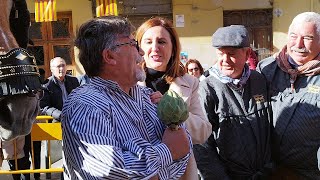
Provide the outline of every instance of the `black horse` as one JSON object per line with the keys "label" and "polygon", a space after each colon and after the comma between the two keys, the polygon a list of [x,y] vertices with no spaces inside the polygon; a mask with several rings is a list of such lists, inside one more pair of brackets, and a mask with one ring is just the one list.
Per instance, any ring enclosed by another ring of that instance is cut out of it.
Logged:
{"label": "black horse", "polygon": [[30,14],[27,8],[27,4],[25,0],[0,0],[0,6],[2,10],[0,14],[0,137],[2,141],[6,141],[28,134],[31,130],[32,125],[39,111],[39,100],[41,92],[41,87],[39,71],[34,57],[29,54],[25,49],[27,46],[29,40],[28,35],[28,31],[30,24]]}

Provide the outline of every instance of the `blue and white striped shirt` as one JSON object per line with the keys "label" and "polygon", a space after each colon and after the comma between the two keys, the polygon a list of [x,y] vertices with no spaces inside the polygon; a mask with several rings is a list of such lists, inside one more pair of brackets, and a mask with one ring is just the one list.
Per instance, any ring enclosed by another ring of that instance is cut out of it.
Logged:
{"label": "blue and white striped shirt", "polygon": [[[130,92],[131,96],[122,91],[117,83],[99,78],[95,76],[90,84],[86,84],[76,89],[69,95],[67,100],[64,105],[62,115],[63,141],[63,154],[65,170],[64,177],[71,180],[82,179],[149,179],[157,174],[160,179],[177,179],[184,173],[190,153],[179,161],[173,161],[169,150],[167,146],[161,142],[162,136],[166,126],[157,118],[156,107],[150,100],[149,94],[150,90],[144,87],[138,86],[132,87]],[[193,146],[190,139],[190,147]]]}

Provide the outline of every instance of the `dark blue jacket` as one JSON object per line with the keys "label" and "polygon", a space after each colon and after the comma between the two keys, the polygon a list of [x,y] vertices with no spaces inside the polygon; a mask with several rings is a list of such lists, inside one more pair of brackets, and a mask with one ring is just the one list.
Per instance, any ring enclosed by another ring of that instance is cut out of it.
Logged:
{"label": "dark blue jacket", "polygon": [[294,92],[291,87],[289,74],[281,70],[273,57],[271,57],[261,61],[258,65],[258,70],[266,77],[268,84],[271,98],[273,114],[272,143],[272,155],[278,165],[279,169],[283,167],[295,173],[299,176],[299,179],[305,179],[320,180],[320,172],[317,163],[317,152],[320,146],[320,75],[307,76],[303,75],[299,75],[294,83]]}
{"label": "dark blue jacket", "polygon": [[[48,78],[48,82],[45,85],[44,97],[42,98],[40,102],[41,112],[42,115],[48,115],[53,117],[54,119],[59,120],[60,118],[61,111],[63,106],[62,91],[56,79],[52,76]],[[79,83],[76,77],[74,77],[66,75],[64,81],[67,93],[70,94],[72,90],[78,87]]]}

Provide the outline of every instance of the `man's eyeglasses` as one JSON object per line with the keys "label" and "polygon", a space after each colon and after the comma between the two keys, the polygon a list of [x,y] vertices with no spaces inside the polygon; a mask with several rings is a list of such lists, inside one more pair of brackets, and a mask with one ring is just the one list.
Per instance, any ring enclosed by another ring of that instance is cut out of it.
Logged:
{"label": "man's eyeglasses", "polygon": [[131,39],[130,42],[128,42],[114,45],[117,47],[125,45],[128,45],[135,46],[138,52],[139,52],[140,47],[139,46],[138,41],[136,40]]}
{"label": "man's eyeglasses", "polygon": [[192,69],[188,69],[189,72],[198,71],[200,69],[198,68],[194,68]]}

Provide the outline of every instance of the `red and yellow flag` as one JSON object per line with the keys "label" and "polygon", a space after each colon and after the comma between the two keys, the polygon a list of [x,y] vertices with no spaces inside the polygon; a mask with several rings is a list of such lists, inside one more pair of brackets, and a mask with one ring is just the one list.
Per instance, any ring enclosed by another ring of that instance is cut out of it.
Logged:
{"label": "red and yellow flag", "polygon": [[96,0],[96,16],[98,17],[102,16],[115,15],[117,16],[118,15],[117,4],[116,0]]}
{"label": "red and yellow flag", "polygon": [[57,21],[56,3],[56,0],[35,0],[35,21],[38,22],[44,22],[53,21]]}

